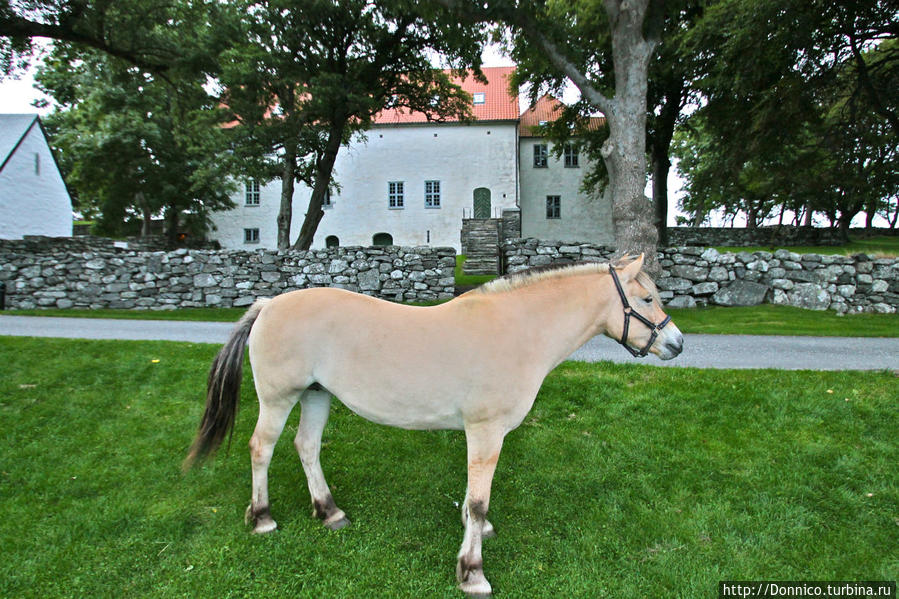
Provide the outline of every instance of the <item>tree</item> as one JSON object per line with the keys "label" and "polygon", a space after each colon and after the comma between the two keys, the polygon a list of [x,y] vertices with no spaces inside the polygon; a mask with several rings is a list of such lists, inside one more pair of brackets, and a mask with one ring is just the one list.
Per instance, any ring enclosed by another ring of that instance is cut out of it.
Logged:
{"label": "tree", "polygon": [[168,78],[171,72],[183,68],[194,71],[211,69],[209,47],[220,47],[231,39],[232,30],[226,18],[227,7],[211,0],[43,0],[17,0],[0,6],[0,77],[9,76],[30,63],[35,50],[34,38],[47,38],[85,48],[91,48],[127,61],[144,70]]}
{"label": "tree", "polygon": [[214,109],[217,102],[204,91],[199,81],[180,80],[177,89],[127,63],[94,51],[78,51],[58,43],[35,78],[41,88],[57,101],[57,110],[46,119],[69,184],[75,193],[78,209],[83,213],[97,216],[99,231],[118,236],[129,232],[129,221],[141,220],[141,234],[149,234],[150,219],[157,214],[164,214],[169,245],[175,245],[178,233],[187,231],[200,235],[206,230],[209,211],[230,208],[225,132],[219,125],[220,117]]}
{"label": "tree", "polygon": [[[647,270],[658,273],[656,258],[657,233],[652,221],[652,207],[644,196],[646,177],[646,129],[648,70],[652,55],[661,37],[664,21],[664,3],[660,0],[605,0],[601,1],[534,3],[505,0],[474,1],[468,0],[433,0],[471,21],[500,23],[510,28],[519,48],[532,59],[531,72],[541,74],[543,81],[569,79],[580,91],[584,111],[603,113],[608,124],[608,136],[602,143],[600,154],[608,177],[616,242],[619,252],[645,253]],[[594,34],[600,30],[608,34],[610,52],[605,52]]]}
{"label": "tree", "polygon": [[340,147],[370,126],[374,116],[386,108],[403,107],[428,114],[435,119],[469,116],[470,97],[445,73],[432,67],[427,56],[437,54],[447,57],[458,67],[480,65],[479,28],[457,24],[444,10],[399,0],[338,0],[313,0],[301,3],[284,0],[275,0],[262,4],[246,3],[245,42],[223,55],[222,83],[226,89],[226,102],[240,124],[235,131],[249,166],[248,172],[264,180],[281,178],[281,204],[278,217],[278,249],[287,249],[290,244],[290,228],[295,180],[300,180],[313,188],[301,230],[293,248],[307,249],[324,214],[321,204],[332,182],[332,172]]}
{"label": "tree", "polygon": [[[683,167],[691,186],[685,207],[694,209],[697,219],[717,206],[746,212],[751,227],[774,207],[804,214],[809,221],[812,210],[824,211],[846,228],[859,201],[877,204],[885,190],[886,173],[893,172],[889,148],[897,138],[889,115],[898,111],[894,96],[883,92],[899,83],[899,53],[889,36],[896,36],[895,8],[881,0],[856,3],[851,11],[841,3],[769,0],[722,0],[708,7],[699,23],[688,32],[685,43],[692,51],[699,76],[696,84],[703,97],[701,108],[691,116],[679,151],[688,158]],[[865,172],[868,185],[862,186],[858,173]],[[852,47],[865,49],[857,54]]]}

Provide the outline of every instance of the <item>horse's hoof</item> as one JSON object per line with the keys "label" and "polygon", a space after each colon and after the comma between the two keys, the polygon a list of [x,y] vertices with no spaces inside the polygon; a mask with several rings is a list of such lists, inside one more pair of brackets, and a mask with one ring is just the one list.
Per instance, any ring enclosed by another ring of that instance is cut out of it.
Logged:
{"label": "horse's hoof", "polygon": [[351,524],[350,520],[345,516],[340,518],[333,521],[325,521],[324,523],[325,527],[332,531],[336,531],[346,527]]}
{"label": "horse's hoof", "polygon": [[481,580],[461,582],[459,587],[469,598],[487,598],[492,597],[492,588],[485,578],[481,578]]}
{"label": "horse's hoof", "polygon": [[272,519],[266,519],[268,520],[263,520],[256,523],[253,530],[253,534],[266,534],[274,531],[278,528],[276,522]]}

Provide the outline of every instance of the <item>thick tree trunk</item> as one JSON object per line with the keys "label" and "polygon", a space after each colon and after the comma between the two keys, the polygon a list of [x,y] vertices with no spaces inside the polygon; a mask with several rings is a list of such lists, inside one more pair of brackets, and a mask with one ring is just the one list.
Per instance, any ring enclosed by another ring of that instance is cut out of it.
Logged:
{"label": "thick tree trunk", "polygon": [[813,211],[811,207],[812,206],[808,206],[805,213],[804,219],[803,226],[809,227],[812,226],[812,221]]}
{"label": "thick tree trunk", "polygon": [[612,27],[612,47],[615,70],[615,96],[606,115],[611,135],[600,149],[609,174],[616,247],[619,253],[645,254],[645,271],[657,276],[661,271],[656,256],[658,233],[653,223],[654,208],[644,195],[646,180],[646,126],[648,66],[656,42],[644,39],[643,26],[649,2],[620,2],[606,0],[605,5]]}
{"label": "thick tree trunk", "polygon": [[277,246],[279,251],[286,251],[290,246],[290,233],[292,217],[292,206],[295,183],[296,151],[293,145],[289,144],[282,158],[281,196],[279,212],[277,218]]}
{"label": "thick tree trunk", "polygon": [[306,250],[310,248],[317,228],[324,215],[322,204],[330,183],[334,165],[342,142],[345,125],[345,119],[331,126],[328,139],[324,153],[317,162],[313,190],[299,236],[292,249]]}

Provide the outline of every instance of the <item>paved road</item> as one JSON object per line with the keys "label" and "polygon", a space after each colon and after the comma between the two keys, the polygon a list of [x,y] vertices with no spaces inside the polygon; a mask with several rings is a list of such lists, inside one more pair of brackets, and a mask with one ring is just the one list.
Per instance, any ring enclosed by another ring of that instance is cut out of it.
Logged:
{"label": "paved road", "polygon": [[[608,360],[616,362],[640,362],[656,366],[722,368],[761,368],[835,370],[899,369],[899,338],[861,338],[706,335],[685,335],[685,351],[673,360],[663,362],[652,356],[640,360],[632,357],[613,341],[604,337],[596,337],[571,355],[571,359],[589,362]],[[0,335],[102,339],[164,340],[223,344],[234,323],[164,321],[152,320],[89,319],[0,315]]]}

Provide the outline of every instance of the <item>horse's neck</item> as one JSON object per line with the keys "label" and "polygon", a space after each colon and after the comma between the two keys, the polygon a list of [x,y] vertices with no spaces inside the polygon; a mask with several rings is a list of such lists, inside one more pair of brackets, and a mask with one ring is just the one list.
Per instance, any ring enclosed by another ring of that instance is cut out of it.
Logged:
{"label": "horse's neck", "polygon": [[521,288],[517,293],[522,320],[522,326],[534,333],[536,341],[544,345],[549,366],[553,368],[592,337],[604,330],[598,316],[602,313],[603,300],[600,296],[601,288],[596,275],[582,275],[541,281],[534,284],[533,288]]}

